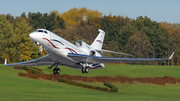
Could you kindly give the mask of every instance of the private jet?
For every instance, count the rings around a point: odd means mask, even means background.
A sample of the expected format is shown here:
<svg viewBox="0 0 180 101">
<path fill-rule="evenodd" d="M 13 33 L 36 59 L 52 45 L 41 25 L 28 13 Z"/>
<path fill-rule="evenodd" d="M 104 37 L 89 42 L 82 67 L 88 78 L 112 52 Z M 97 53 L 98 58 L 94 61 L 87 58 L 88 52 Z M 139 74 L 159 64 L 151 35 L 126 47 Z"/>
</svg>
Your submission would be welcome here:
<svg viewBox="0 0 180 101">
<path fill-rule="evenodd" d="M 106 66 L 102 63 L 123 63 L 123 62 L 127 63 L 131 63 L 143 61 L 150 61 L 165 60 L 169 60 L 173 57 L 174 53 L 173 51 L 172 55 L 168 58 L 137 58 L 131 57 L 131 58 L 111 57 L 103 57 L 102 53 L 105 52 L 113 53 L 122 55 L 131 56 L 133 55 L 123 53 L 106 50 L 102 49 L 105 33 L 102 29 L 98 29 L 99 33 L 91 45 L 89 45 L 81 40 L 75 41 L 75 45 L 66 40 L 50 31 L 45 29 L 38 29 L 33 32 L 29 34 L 30 39 L 36 44 L 39 46 L 39 50 L 38 54 L 41 54 L 41 52 L 44 48 L 46 50 L 48 54 L 40 58 L 33 60 L 23 62 L 7 64 L 7 59 L 5 59 L 4 65 L 7 66 L 32 66 L 49 65 L 51 66 L 47 68 L 50 69 L 54 67 L 53 72 L 55 74 L 60 74 L 61 70 L 57 67 L 60 66 L 66 66 L 78 69 L 81 69 L 82 73 L 87 73 L 90 71 L 88 70 L 97 69 L 102 69 Z"/>
</svg>

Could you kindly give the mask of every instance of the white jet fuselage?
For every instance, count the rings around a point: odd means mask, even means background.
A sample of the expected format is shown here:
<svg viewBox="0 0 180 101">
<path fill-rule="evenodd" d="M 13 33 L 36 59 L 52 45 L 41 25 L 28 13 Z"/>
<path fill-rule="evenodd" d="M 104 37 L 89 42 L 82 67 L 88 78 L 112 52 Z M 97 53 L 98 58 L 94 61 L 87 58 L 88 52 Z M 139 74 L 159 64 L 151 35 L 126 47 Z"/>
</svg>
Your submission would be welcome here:
<svg viewBox="0 0 180 101">
<path fill-rule="evenodd" d="M 82 65 L 79 65 L 78 62 L 68 57 L 67 56 L 68 53 L 78 54 L 89 55 L 92 50 L 94 51 L 94 49 L 90 46 L 85 43 L 85 46 L 81 47 L 79 47 L 62 38 L 50 31 L 43 29 L 38 29 L 38 30 L 34 32 L 29 34 L 30 39 L 35 43 L 39 43 L 37 44 L 44 47 L 47 52 L 53 60 L 54 61 L 60 65 L 64 65 L 70 67 L 81 69 L 82 67 Z M 100 63 L 102 64 L 95 64 L 97 65 L 91 64 L 87 64 L 90 70 L 91 69 L 99 69 L 104 68 L 104 64 Z M 102 57 L 100 53 L 98 52 L 96 52 L 96 56 Z"/>
</svg>

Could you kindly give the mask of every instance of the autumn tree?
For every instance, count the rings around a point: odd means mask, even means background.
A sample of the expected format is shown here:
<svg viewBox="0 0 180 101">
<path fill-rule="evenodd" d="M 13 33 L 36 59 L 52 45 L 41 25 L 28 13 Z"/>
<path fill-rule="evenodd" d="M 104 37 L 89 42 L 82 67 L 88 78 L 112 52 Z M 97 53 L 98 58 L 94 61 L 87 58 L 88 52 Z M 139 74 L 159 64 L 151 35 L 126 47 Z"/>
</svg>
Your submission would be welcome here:
<svg viewBox="0 0 180 101">
<path fill-rule="evenodd" d="M 142 58 L 142 57 L 147 58 L 151 58 L 153 53 L 153 48 L 151 44 L 148 39 L 147 35 L 144 33 L 140 34 L 142 33 L 139 31 L 138 31 L 135 33 L 129 38 L 127 44 L 125 45 L 125 49 L 127 53 L 134 55 L 135 57 Z"/>
<path fill-rule="evenodd" d="M 29 37 L 29 35 L 31 31 L 31 27 L 29 27 L 28 23 L 25 19 L 21 18 L 17 18 L 16 21 L 15 32 L 14 30 L 16 42 L 14 47 L 16 48 L 16 61 L 27 61 L 31 59 L 32 49 L 31 51 L 32 47 L 32 42 Z"/>
<path fill-rule="evenodd" d="M 175 51 L 176 53 L 174 57 L 174 58 L 176 65 L 180 65 L 180 28 L 177 28 L 173 30 L 173 35 L 172 40 L 173 38 L 173 43 L 171 44 L 172 46 L 171 47 L 171 51 Z M 173 64 L 173 60 L 172 59 L 171 64 Z"/>
<path fill-rule="evenodd" d="M 80 8 L 79 9 L 74 7 L 75 8 L 73 8 L 66 12 L 61 13 L 60 16 L 65 22 L 66 26 L 70 29 L 71 28 L 76 28 L 78 24 L 79 25 L 82 21 L 87 22 L 89 21 L 87 20 L 91 20 L 96 17 L 101 17 L 102 15 L 102 13 L 97 10 L 93 10 L 85 8 L 86 7 Z"/>
<path fill-rule="evenodd" d="M 127 44 L 126 43 L 125 48 L 126 52 L 127 52 L 136 56 L 137 57 L 145 57 L 147 58 L 152 57 L 153 52 L 153 48 L 151 44 L 148 39 L 147 35 L 144 33 L 142 35 L 140 31 L 138 31 L 135 33 L 129 38 Z"/>
<path fill-rule="evenodd" d="M 0 51 L 1 49 L 0 56 L 0 62 L 4 61 L 5 58 L 7 58 L 9 62 L 13 61 L 14 59 L 15 54 L 14 51 L 15 51 L 14 46 L 15 40 L 14 36 L 13 27 L 8 21 L 6 18 L 7 17 L 3 14 L 1 15 L 0 16 L 0 44 L 1 42 L 0 47 Z"/>
<path fill-rule="evenodd" d="M 180 24 L 175 23 L 173 24 L 165 22 L 161 22 L 159 25 L 160 28 L 162 29 L 166 29 L 167 31 L 170 35 L 170 37 L 168 39 L 168 54 L 171 54 L 174 50 L 176 53 L 174 57 L 176 65 L 180 65 L 179 62 L 180 64 L 180 60 L 178 58 L 180 57 L 180 53 L 179 48 L 180 50 L 180 43 L 179 45 L 180 41 Z M 173 60 L 172 58 L 171 63 L 173 66 Z M 170 64 L 168 60 L 168 65 Z"/>
</svg>

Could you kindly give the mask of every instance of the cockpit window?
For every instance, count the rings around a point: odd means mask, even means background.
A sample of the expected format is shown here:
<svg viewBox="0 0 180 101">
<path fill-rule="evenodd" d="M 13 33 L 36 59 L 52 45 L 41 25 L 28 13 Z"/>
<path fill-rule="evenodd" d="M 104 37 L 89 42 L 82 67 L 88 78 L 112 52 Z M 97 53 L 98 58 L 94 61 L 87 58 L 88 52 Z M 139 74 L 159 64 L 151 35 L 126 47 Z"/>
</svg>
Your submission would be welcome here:
<svg viewBox="0 0 180 101">
<path fill-rule="evenodd" d="M 43 32 L 43 30 L 38 30 L 38 32 Z"/>
<path fill-rule="evenodd" d="M 44 30 L 35 30 L 35 32 L 42 32 L 48 34 L 48 32 Z"/>
</svg>

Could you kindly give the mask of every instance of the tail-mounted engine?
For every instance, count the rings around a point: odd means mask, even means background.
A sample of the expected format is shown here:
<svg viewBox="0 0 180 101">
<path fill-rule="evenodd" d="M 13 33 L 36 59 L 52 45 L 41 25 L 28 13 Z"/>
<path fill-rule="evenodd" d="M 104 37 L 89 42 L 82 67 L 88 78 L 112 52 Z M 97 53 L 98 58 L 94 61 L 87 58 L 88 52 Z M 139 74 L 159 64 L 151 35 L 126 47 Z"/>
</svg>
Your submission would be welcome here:
<svg viewBox="0 0 180 101">
<path fill-rule="evenodd" d="M 90 50 L 90 46 L 81 40 L 79 40 L 75 42 L 75 45 L 82 49 L 86 51 L 89 51 Z"/>
<path fill-rule="evenodd" d="M 91 50 L 89 54 L 89 55 L 94 56 L 96 56 L 96 51 L 92 50 Z"/>
</svg>

